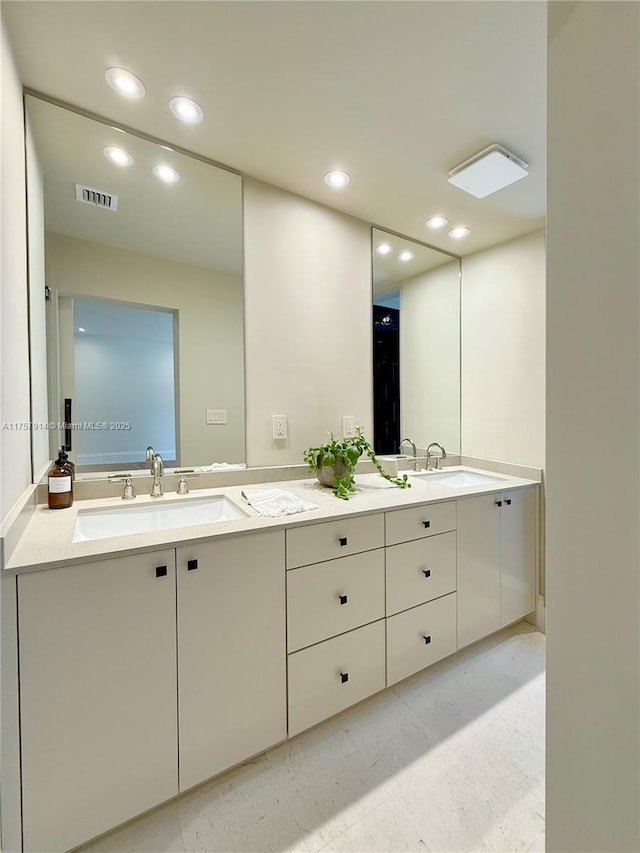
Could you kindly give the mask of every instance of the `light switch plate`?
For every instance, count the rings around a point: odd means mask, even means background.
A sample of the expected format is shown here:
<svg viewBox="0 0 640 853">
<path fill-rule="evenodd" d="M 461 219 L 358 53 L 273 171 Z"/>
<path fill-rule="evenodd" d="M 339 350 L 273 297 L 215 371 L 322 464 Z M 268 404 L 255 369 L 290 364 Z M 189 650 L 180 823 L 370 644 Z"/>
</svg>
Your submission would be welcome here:
<svg viewBox="0 0 640 853">
<path fill-rule="evenodd" d="M 274 440 L 283 440 L 288 438 L 288 430 L 287 415 L 274 415 L 272 418 L 272 434 Z"/>
<path fill-rule="evenodd" d="M 356 433 L 355 416 L 343 416 L 343 438 L 355 437 Z"/>
<path fill-rule="evenodd" d="M 206 409 L 206 424 L 211 425 L 222 425 L 227 423 L 227 410 L 222 410 Z"/>
</svg>

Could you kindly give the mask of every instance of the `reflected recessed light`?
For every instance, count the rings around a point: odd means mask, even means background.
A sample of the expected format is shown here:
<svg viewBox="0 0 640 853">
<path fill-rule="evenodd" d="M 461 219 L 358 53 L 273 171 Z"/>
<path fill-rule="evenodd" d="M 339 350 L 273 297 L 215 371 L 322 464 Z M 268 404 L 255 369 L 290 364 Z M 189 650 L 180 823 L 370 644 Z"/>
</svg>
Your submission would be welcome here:
<svg viewBox="0 0 640 853">
<path fill-rule="evenodd" d="M 83 333 L 87 332 L 86 331 L 84 327 L 78 327 L 78 332 Z"/>
<path fill-rule="evenodd" d="M 128 152 L 121 148 L 116 146 L 108 146 L 103 149 L 103 155 L 111 162 L 119 166 L 129 166 L 134 163 L 134 159 Z"/>
<path fill-rule="evenodd" d="M 392 252 L 392 246 L 387 243 L 383 243 L 376 247 L 376 252 L 381 255 L 387 255 Z"/>
<path fill-rule="evenodd" d="M 411 261 L 415 258 L 415 254 L 409 251 L 403 251 L 398 254 L 398 260 L 405 262 Z"/>
<path fill-rule="evenodd" d="M 443 216 L 433 216 L 425 221 L 426 226 L 432 229 L 439 229 L 443 227 L 448 224 L 448 219 Z"/>
<path fill-rule="evenodd" d="M 327 173 L 324 177 L 324 181 L 332 188 L 343 188 L 351 181 L 351 177 L 347 172 L 339 170 L 334 170 Z"/>
<path fill-rule="evenodd" d="M 169 107 L 172 113 L 180 120 L 186 123 L 198 123 L 202 121 L 204 117 L 204 112 L 201 106 L 196 102 L 186 97 L 174 97 L 169 100 Z"/>
<path fill-rule="evenodd" d="M 145 96 L 145 87 L 140 79 L 130 72 L 124 69 L 115 67 L 111 67 L 106 70 L 105 75 L 106 83 L 119 94 L 129 99 L 137 100 Z"/>
<path fill-rule="evenodd" d="M 175 169 L 165 164 L 158 164 L 153 167 L 153 173 L 161 180 L 166 183 L 174 183 L 180 180 L 180 175 Z"/>
<path fill-rule="evenodd" d="M 462 239 L 470 234 L 470 229 L 465 226 L 458 226 L 449 231 L 449 236 L 455 239 Z"/>
</svg>

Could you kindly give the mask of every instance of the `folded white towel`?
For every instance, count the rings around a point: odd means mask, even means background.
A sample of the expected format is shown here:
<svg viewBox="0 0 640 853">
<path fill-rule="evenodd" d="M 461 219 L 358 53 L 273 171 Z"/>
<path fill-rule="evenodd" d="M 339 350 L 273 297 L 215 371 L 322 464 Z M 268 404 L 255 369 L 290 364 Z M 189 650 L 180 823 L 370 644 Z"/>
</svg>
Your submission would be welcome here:
<svg viewBox="0 0 640 853">
<path fill-rule="evenodd" d="M 246 465 L 242 463 L 215 462 L 210 465 L 197 467 L 194 470 L 201 473 L 210 472 L 230 470 L 242 470 L 246 469 Z"/>
<path fill-rule="evenodd" d="M 280 489 L 245 489 L 242 493 L 252 507 L 264 516 L 274 517 L 302 512 L 319 508 L 317 505 L 302 499 L 288 491 Z"/>
</svg>

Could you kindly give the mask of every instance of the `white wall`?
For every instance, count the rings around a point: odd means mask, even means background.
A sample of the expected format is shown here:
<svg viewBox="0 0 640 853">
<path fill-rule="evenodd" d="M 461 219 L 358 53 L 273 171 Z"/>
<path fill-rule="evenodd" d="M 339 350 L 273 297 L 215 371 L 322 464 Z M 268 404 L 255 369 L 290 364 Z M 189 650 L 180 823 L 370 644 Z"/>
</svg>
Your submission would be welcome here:
<svg viewBox="0 0 640 853">
<path fill-rule="evenodd" d="M 213 270 L 47 232 L 46 243 L 47 282 L 52 288 L 66 295 L 81 295 L 108 298 L 143 305 L 159 306 L 180 312 L 179 353 L 180 437 L 181 465 L 206 465 L 216 461 L 241 462 L 245 459 L 243 326 L 242 285 L 238 277 Z M 228 410 L 228 425 L 206 425 L 205 419 L 206 408 Z"/>
<path fill-rule="evenodd" d="M 342 415 L 352 415 L 372 440 L 372 324 L 370 227 L 365 223 L 302 198 L 252 180 L 244 180 L 246 340 L 247 462 L 250 466 L 301 463 L 303 450 L 324 441 L 328 431 L 342 432 Z M 289 440 L 284 442 L 273 441 L 271 423 L 273 414 L 283 414 L 289 417 Z"/>
<path fill-rule="evenodd" d="M 640 448 L 640 350 L 639 259 L 640 143 L 638 102 L 640 11 L 639 3 L 582 2 L 549 4 L 548 118 L 547 497 L 547 579 L 546 616 L 548 641 L 547 750 L 547 852 L 640 851 Z"/>
<path fill-rule="evenodd" d="M 441 443 L 449 454 L 458 454 L 460 450 L 460 274 L 458 260 L 400 282 L 400 368 L 401 390 L 401 437 L 410 437 L 422 448 L 434 441 Z"/>
<path fill-rule="evenodd" d="M 30 418 L 29 387 L 25 180 L 25 166 L 22 92 L 3 25 L 0 48 L 0 98 L 1 110 L 0 155 L 2 186 L 0 197 L 0 418 L 2 425 L 14 422 L 28 422 Z M 1 430 L 0 437 L 0 521 L 4 518 L 31 481 L 30 430 Z"/>
<path fill-rule="evenodd" d="M 545 457 L 545 247 L 543 230 L 538 231 L 463 258 L 462 263 L 462 450 L 465 455 L 493 459 L 543 468 Z"/>
</svg>

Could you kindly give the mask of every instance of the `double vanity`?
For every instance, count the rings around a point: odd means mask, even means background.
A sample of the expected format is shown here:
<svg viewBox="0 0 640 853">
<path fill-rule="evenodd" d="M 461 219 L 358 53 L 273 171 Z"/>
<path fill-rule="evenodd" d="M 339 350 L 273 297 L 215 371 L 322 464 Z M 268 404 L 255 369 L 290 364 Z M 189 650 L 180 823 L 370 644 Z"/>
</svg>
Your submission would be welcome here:
<svg viewBox="0 0 640 853">
<path fill-rule="evenodd" d="M 411 489 L 397 489 L 375 474 L 358 475 L 356 495 L 346 503 L 312 480 L 291 480 L 277 485 L 318 505 L 318 509 L 279 518 L 260 517 L 243 498 L 241 486 L 199 490 L 196 496 L 139 497 L 133 506 L 115 498 L 78 502 L 70 511 L 54 513 L 39 505 L 9 561 L 3 581 L 16 583 L 18 637 L 23 849 L 26 853 L 69 850 L 335 714 L 534 611 L 536 599 L 539 481 L 486 471 L 452 468 L 410 475 Z"/>
</svg>

